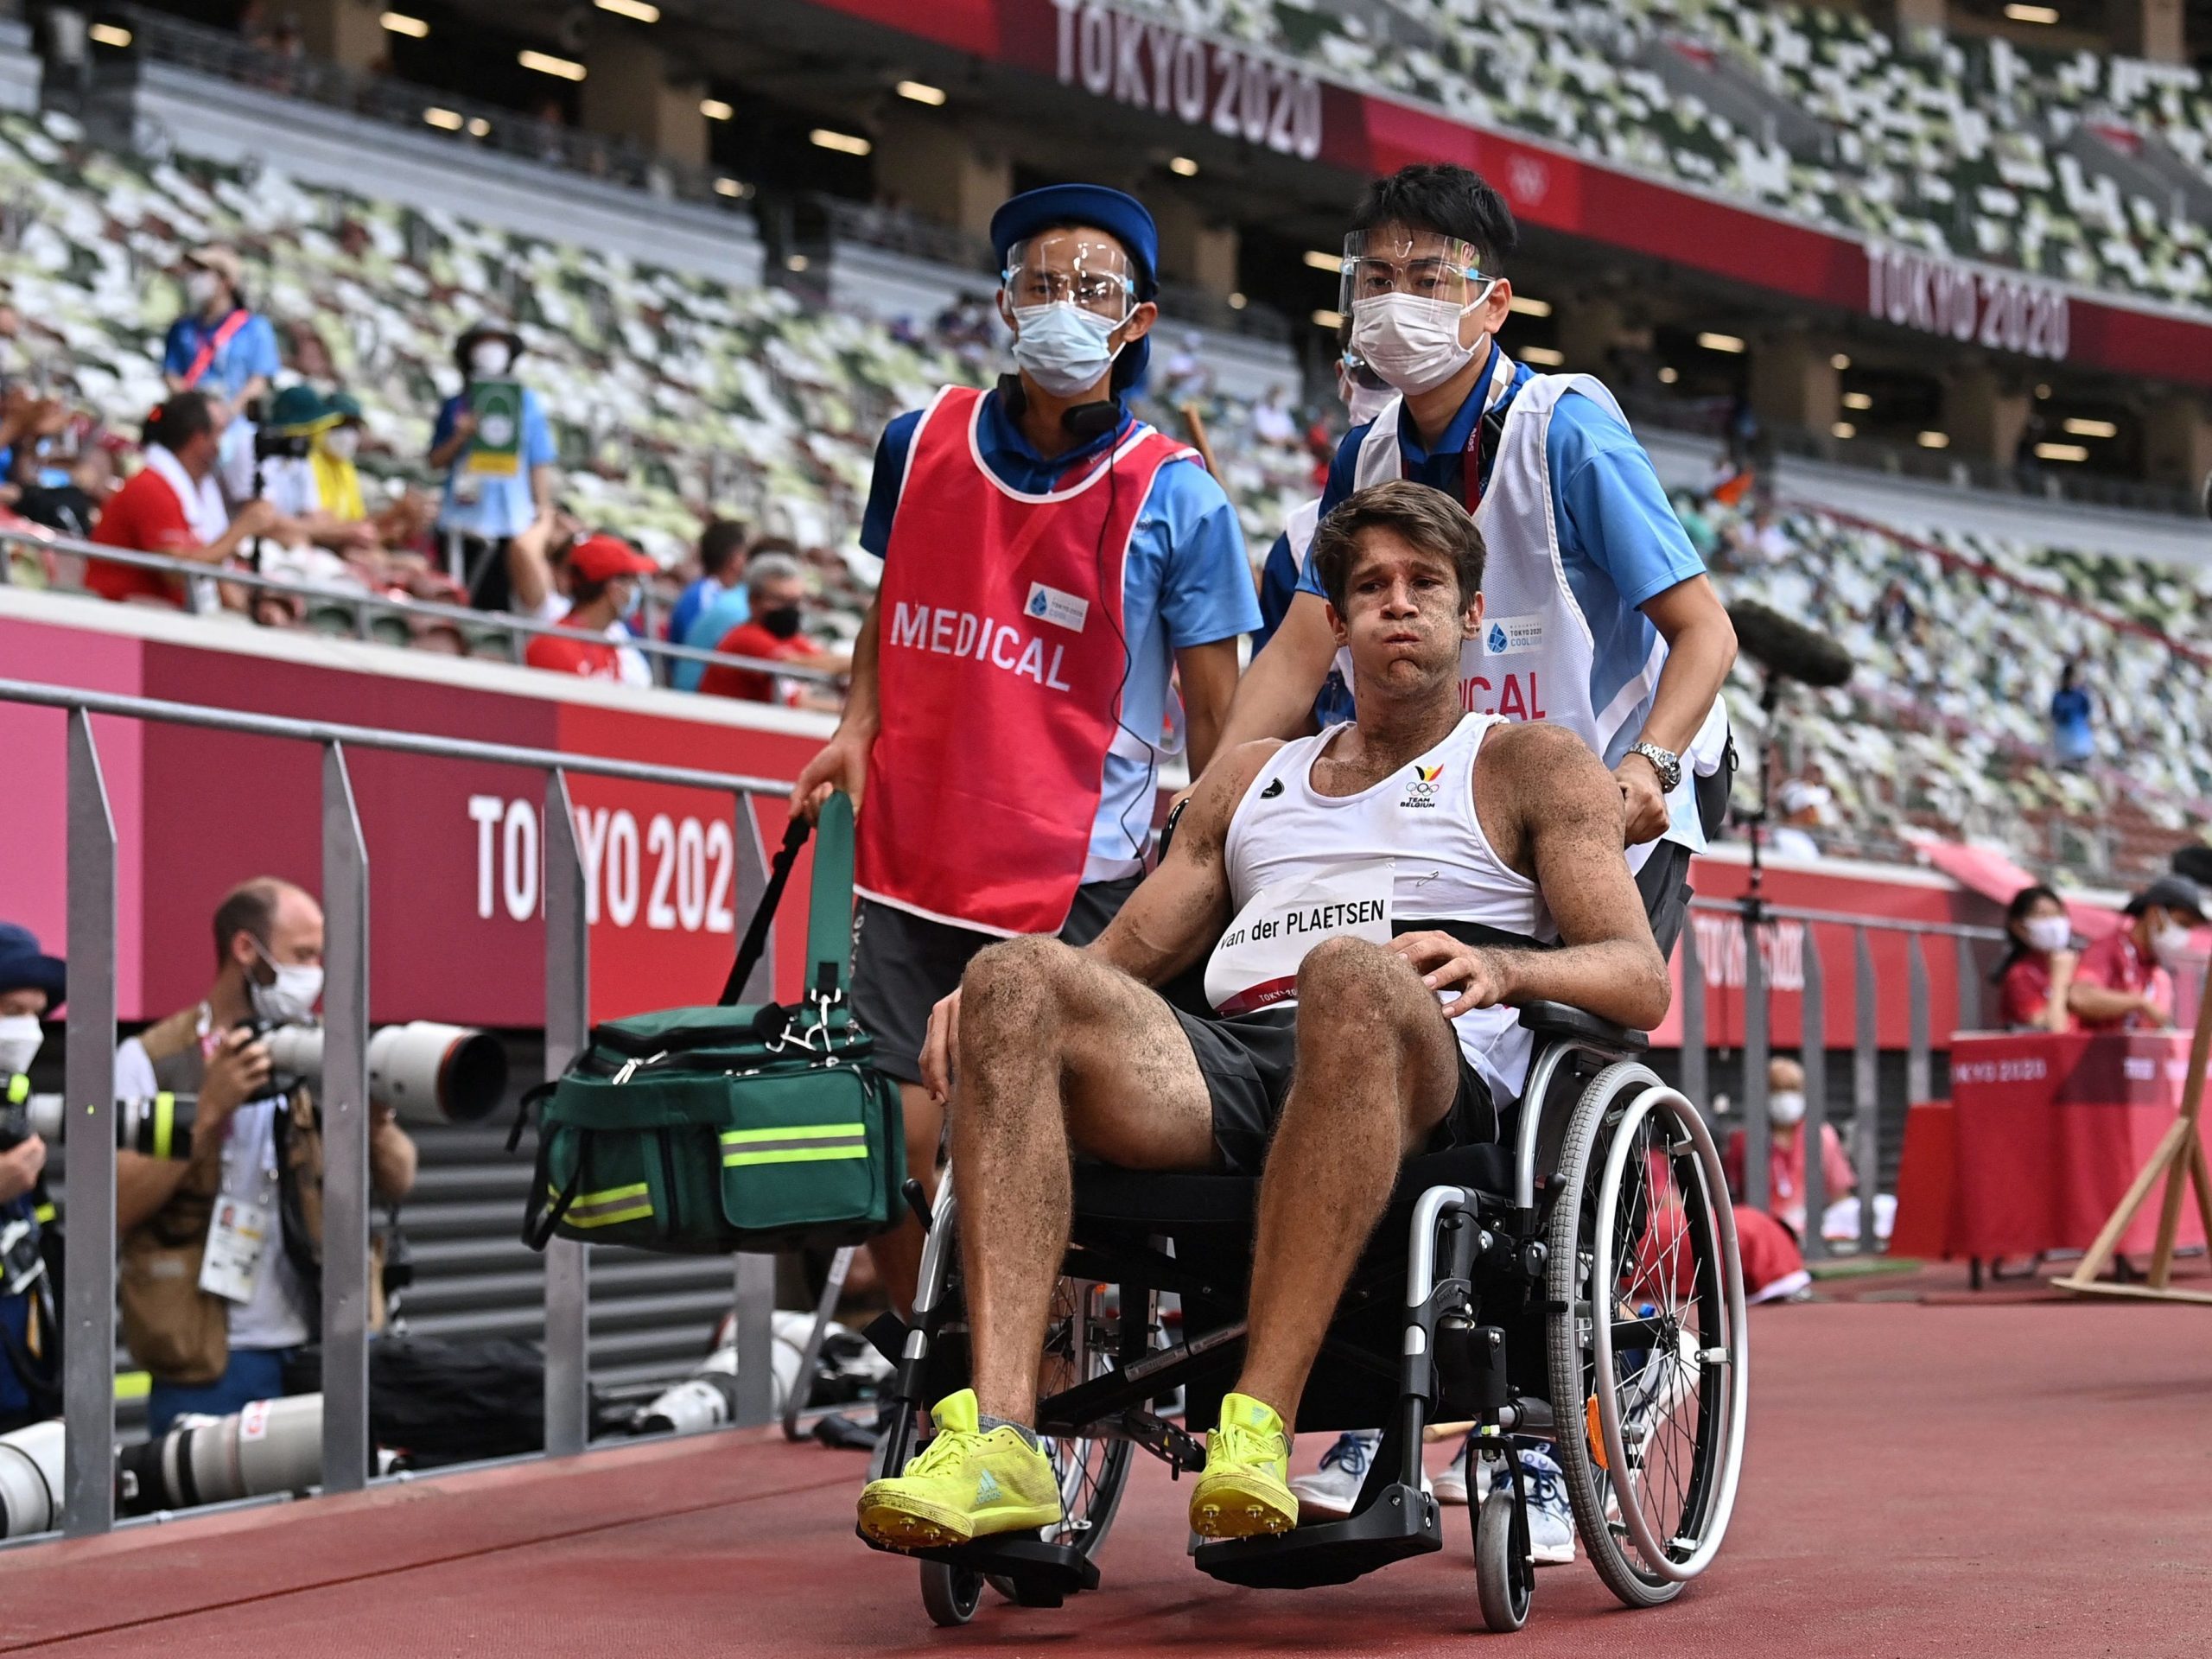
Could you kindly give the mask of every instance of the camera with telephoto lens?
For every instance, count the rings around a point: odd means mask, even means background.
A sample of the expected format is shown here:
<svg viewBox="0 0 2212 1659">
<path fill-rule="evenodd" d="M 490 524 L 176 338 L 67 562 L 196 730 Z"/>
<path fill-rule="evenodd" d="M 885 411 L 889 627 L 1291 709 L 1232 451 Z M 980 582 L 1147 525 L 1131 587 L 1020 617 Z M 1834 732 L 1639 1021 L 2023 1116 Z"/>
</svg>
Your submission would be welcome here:
<svg viewBox="0 0 2212 1659">
<path fill-rule="evenodd" d="M 35 1135 L 50 1142 L 57 1141 L 61 1132 L 63 1114 L 59 1096 L 30 1093 L 28 1077 L 0 1077 L 0 1154 L 10 1151 Z"/>
<path fill-rule="evenodd" d="M 475 1122 L 495 1111 L 506 1090 L 506 1054 L 495 1037 L 481 1030 L 420 1020 L 381 1027 L 372 1033 L 367 1049 L 370 1100 L 391 1108 L 402 1122 L 421 1126 Z M 256 1019 L 241 1026 L 269 1047 L 272 1066 L 270 1079 L 252 1099 L 281 1097 L 302 1082 L 321 1077 L 325 1029 L 312 1024 L 274 1024 Z"/>
<path fill-rule="evenodd" d="M 257 464 L 270 459 L 305 459 L 310 453 L 313 441 L 311 434 L 284 430 L 272 430 L 270 426 L 270 400 L 264 397 L 245 404 L 240 413 L 254 425 L 253 453 Z"/>
</svg>

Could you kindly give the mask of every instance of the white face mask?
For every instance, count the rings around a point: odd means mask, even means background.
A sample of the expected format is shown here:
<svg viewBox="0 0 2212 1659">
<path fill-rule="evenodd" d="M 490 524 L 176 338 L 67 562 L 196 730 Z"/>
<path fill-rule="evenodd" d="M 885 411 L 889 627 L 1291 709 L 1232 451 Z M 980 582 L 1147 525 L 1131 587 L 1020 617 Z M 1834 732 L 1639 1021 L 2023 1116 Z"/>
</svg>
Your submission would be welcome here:
<svg viewBox="0 0 2212 1659">
<path fill-rule="evenodd" d="M 2065 950 L 2071 942 L 2071 925 L 2066 917 L 2046 917 L 2030 918 L 2023 925 L 2027 943 L 2035 950 L 2048 953 Z"/>
<path fill-rule="evenodd" d="M 324 984 L 324 969 L 319 965 L 274 963 L 264 951 L 261 957 L 276 976 L 269 986 L 249 982 L 250 1000 L 258 1017 L 274 1026 L 310 1022 L 315 1004 L 319 1001 Z"/>
<path fill-rule="evenodd" d="M 512 354 L 509 346 L 504 340 L 486 339 L 479 341 L 471 347 L 469 360 L 472 372 L 478 377 L 494 378 L 505 375 L 511 367 Z"/>
<path fill-rule="evenodd" d="M 1013 308 L 1018 330 L 1012 353 L 1016 362 L 1047 393 L 1057 397 L 1071 397 L 1095 385 L 1109 370 L 1114 356 L 1110 336 L 1122 325 L 1071 302 Z"/>
<path fill-rule="evenodd" d="M 43 1026 L 36 1015 L 25 1014 L 0 1017 L 0 1077 L 27 1073 L 43 1044 Z"/>
<path fill-rule="evenodd" d="M 1482 302 L 1490 289 L 1487 283 L 1466 307 L 1416 295 L 1395 292 L 1354 302 L 1351 346 L 1371 369 L 1401 392 L 1415 396 L 1443 384 L 1472 359 L 1480 344 L 1463 344 L 1459 338 L 1461 319 Z"/>
<path fill-rule="evenodd" d="M 1806 1110 L 1805 1095 L 1800 1090 L 1780 1090 L 1770 1094 L 1768 1110 L 1770 1122 L 1777 1127 L 1793 1127 L 1802 1122 Z"/>
<path fill-rule="evenodd" d="M 353 428 L 339 428 L 326 433 L 322 439 L 322 447 L 327 454 L 340 461 L 351 461 L 358 452 L 359 430 Z"/>
<path fill-rule="evenodd" d="M 1391 389 L 1370 387 L 1359 380 L 1339 375 L 1339 390 L 1351 423 L 1356 426 L 1369 423 L 1377 418 L 1396 395 Z"/>
<path fill-rule="evenodd" d="M 206 308 L 220 293 L 220 280 L 215 273 L 203 270 L 194 270 L 188 272 L 185 279 L 185 288 L 188 302 L 196 308 Z"/>
<path fill-rule="evenodd" d="M 2152 955 L 2159 964 L 2171 969 L 2177 967 L 2188 949 L 2192 930 L 2187 925 L 2168 918 L 2165 924 L 2152 934 L 2150 942 Z"/>
</svg>

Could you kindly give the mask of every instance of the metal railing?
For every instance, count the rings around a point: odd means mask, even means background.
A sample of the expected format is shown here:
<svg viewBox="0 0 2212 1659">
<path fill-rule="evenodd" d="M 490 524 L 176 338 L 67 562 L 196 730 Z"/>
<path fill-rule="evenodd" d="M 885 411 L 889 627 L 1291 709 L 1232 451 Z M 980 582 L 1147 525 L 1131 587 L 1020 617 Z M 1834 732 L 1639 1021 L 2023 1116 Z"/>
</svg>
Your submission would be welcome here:
<svg viewBox="0 0 2212 1659">
<path fill-rule="evenodd" d="M 115 1526 L 116 1147 L 114 1062 L 118 1018 L 118 835 L 91 717 L 111 716 L 314 744 L 321 750 L 322 895 L 327 930 L 323 1082 L 322 1490 L 358 1491 L 371 1480 L 367 1357 L 369 1288 L 369 856 L 346 760 L 349 747 L 533 769 L 544 775 L 545 1077 L 557 1078 L 588 1040 L 590 981 L 585 878 L 567 779 L 574 774 L 714 791 L 730 797 L 738 846 L 737 910 L 752 911 L 766 886 L 768 859 L 753 808 L 757 798 L 788 798 L 791 785 L 778 779 L 267 715 L 15 680 L 0 680 L 0 701 L 67 711 L 67 950 L 72 970 L 67 1015 L 66 1103 L 70 1122 L 62 1198 L 75 1243 L 64 1289 L 64 1533 L 76 1537 Z M 556 1239 L 544 1255 L 544 1448 L 549 1456 L 582 1452 L 589 1438 L 588 1247 Z M 734 1275 L 739 1357 L 735 1421 L 764 1424 L 773 1417 L 772 1334 L 774 1257 L 739 1255 Z M 772 938 L 743 994 L 756 1001 L 772 997 Z"/>
<path fill-rule="evenodd" d="M 1695 899 L 1679 944 L 1682 1004 L 1681 1087 L 1692 1100 L 1709 1103 L 1712 1046 L 1708 1039 L 1707 992 L 1695 914 L 1723 914 L 1737 918 L 1743 931 L 1743 1203 L 1759 1210 L 1768 1207 L 1768 1066 L 1773 1056 L 1768 951 L 1774 924 L 1798 925 L 1802 947 L 1799 1062 L 1805 1072 L 1805 1114 L 1799 1133 L 1804 1147 L 1806 1226 L 1800 1247 L 1808 1262 L 1828 1255 L 1821 1222 L 1828 1200 L 1821 1149 L 1827 1113 L 1827 975 L 1818 927 L 1851 929 L 1851 1004 L 1853 1014 L 1852 1150 L 1859 1209 L 1858 1251 L 1869 1254 L 1877 1248 L 1876 1200 L 1881 1170 L 1878 988 L 1869 933 L 1903 934 L 1906 957 L 1908 1027 L 1905 1092 L 1908 1101 L 1929 1099 L 1934 1084 L 1929 980 L 1925 941 L 1930 938 L 1950 940 L 1955 953 L 1957 1029 L 1974 1029 L 1980 1025 L 1981 976 L 1974 946 L 2003 944 L 2008 936 L 1999 928 L 1930 922 L 1903 921 L 1738 899 Z"/>
<path fill-rule="evenodd" d="M 79 559 L 102 561 L 208 584 L 232 585 L 298 600 L 304 616 L 320 611 L 347 612 L 353 637 L 367 642 L 379 639 L 373 623 L 378 616 L 451 626 L 465 641 L 505 639 L 506 659 L 521 665 L 531 638 L 578 639 L 577 630 L 521 616 L 264 575 L 249 569 L 168 556 L 111 548 L 49 531 L 0 527 L 0 586 L 18 585 L 5 547 L 19 544 Z M 694 661 L 833 686 L 842 677 L 832 671 L 792 663 L 726 654 L 715 650 L 679 645 L 640 635 L 619 643 L 644 655 L 653 670 L 656 684 L 667 685 L 674 662 Z M 92 597 L 79 582 L 58 590 Z"/>
</svg>

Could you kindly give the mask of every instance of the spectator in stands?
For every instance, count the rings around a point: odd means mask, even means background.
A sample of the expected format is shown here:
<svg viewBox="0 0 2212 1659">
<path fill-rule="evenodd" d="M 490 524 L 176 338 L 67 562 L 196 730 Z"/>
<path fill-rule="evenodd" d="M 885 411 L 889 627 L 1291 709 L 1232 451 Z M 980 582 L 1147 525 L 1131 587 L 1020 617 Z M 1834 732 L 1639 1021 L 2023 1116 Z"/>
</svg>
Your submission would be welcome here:
<svg viewBox="0 0 2212 1659">
<path fill-rule="evenodd" d="M 1769 856 L 1791 860 L 1811 860 L 1821 857 L 1821 848 L 1810 831 L 1822 825 L 1834 795 L 1826 785 L 1810 778 L 1795 778 L 1785 780 L 1775 792 L 1778 818 L 1764 833 L 1764 850 Z"/>
<path fill-rule="evenodd" d="M 99 430 L 88 424 L 79 429 L 76 454 L 69 458 L 66 481 L 24 490 L 16 506 L 24 518 L 80 539 L 88 539 L 115 487 L 115 452 L 128 444 L 118 435 Z"/>
<path fill-rule="evenodd" d="M 653 677 L 640 652 L 622 645 L 630 637 L 623 624 L 635 613 L 643 593 L 642 583 L 658 569 L 653 561 L 617 537 L 602 532 L 585 537 L 570 549 L 565 560 L 569 580 L 568 604 L 557 620 L 563 633 L 534 635 L 525 650 L 525 663 L 533 667 L 632 684 L 652 685 Z"/>
<path fill-rule="evenodd" d="M 1259 403 L 1252 408 L 1251 418 L 1254 435 L 1262 442 L 1281 446 L 1294 445 L 1298 442 L 1299 433 L 1295 418 L 1287 405 L 1286 388 L 1281 382 L 1269 385 Z"/>
<path fill-rule="evenodd" d="M 728 593 L 742 591 L 747 536 L 742 526 L 731 520 L 716 518 L 703 528 L 696 548 L 701 573 L 686 585 L 670 612 L 664 637 L 672 643 L 683 644 L 693 623 L 705 607 Z"/>
<path fill-rule="evenodd" d="M 1999 988 L 2000 1020 L 2006 1030 L 2063 1032 L 2075 1028 L 2068 1001 L 2080 957 L 2072 947 L 2073 930 L 2064 903 L 2050 887 L 2037 883 L 2020 889 L 2008 904 L 2006 913 L 2007 953 L 1992 979 Z"/>
<path fill-rule="evenodd" d="M 742 577 L 754 561 L 771 556 L 798 562 L 803 557 L 797 543 L 783 537 L 763 537 L 753 542 L 741 558 L 732 563 L 729 585 L 703 605 L 683 635 L 681 642 L 698 649 L 715 650 L 732 630 L 749 620 L 753 613 L 747 583 Z M 706 665 L 693 659 L 671 664 L 671 683 L 680 690 L 699 690 Z"/>
<path fill-rule="evenodd" d="M 806 637 L 801 629 L 808 596 L 803 567 L 788 556 L 770 553 L 751 560 L 745 583 L 750 597 L 751 618 L 723 635 L 715 647 L 724 654 L 771 661 L 781 661 L 842 672 L 850 667 L 849 658 L 830 652 Z M 702 694 L 836 711 L 842 700 L 822 683 L 716 664 L 707 666 L 697 688 Z"/>
<path fill-rule="evenodd" d="M 282 442 L 286 452 L 270 454 L 259 463 L 260 494 L 294 525 L 300 538 L 334 550 L 360 550 L 376 545 L 376 530 L 359 512 L 346 517 L 327 505 L 315 454 L 325 435 L 339 425 L 342 413 L 311 385 L 302 384 L 286 387 L 270 400 L 263 429 L 264 440 Z M 359 505 L 357 487 L 353 505 Z"/>
<path fill-rule="evenodd" d="M 57 1290 L 41 1271 L 43 1254 L 40 1229 L 54 1214 L 40 1185 L 49 1148 L 33 1133 L 10 1147 L 0 1142 L 0 1434 L 52 1414 L 59 1407 Z M 43 1040 L 42 1020 L 52 1017 L 66 996 L 66 965 L 43 954 L 31 931 L 13 923 L 0 923 L 0 1103 L 8 1103 L 28 1089 L 27 1077 Z"/>
<path fill-rule="evenodd" d="M 1694 550 L 1709 568 L 1713 565 L 1720 541 L 1719 531 L 1701 500 L 1693 492 L 1683 490 L 1675 493 L 1672 498 L 1677 518 Z"/>
<path fill-rule="evenodd" d="M 2187 950 L 2191 931 L 2205 925 L 2202 892 L 2187 877 L 2168 874 L 2156 879 L 2130 899 L 2125 909 L 2126 925 L 2083 950 L 2068 995 L 2068 1005 L 2083 1030 L 2096 1031 L 2158 1028 L 2172 1022 L 2174 990 L 2171 971 Z"/>
<path fill-rule="evenodd" d="M 2082 683 L 2079 661 L 2069 660 L 2063 668 L 2059 686 L 2050 704 L 2054 757 L 2059 767 L 2077 771 L 2085 770 L 2094 755 L 2094 740 L 2091 724 L 2091 701 Z"/>
<path fill-rule="evenodd" d="M 252 1027 L 308 1023 L 322 990 L 323 916 L 314 897 L 286 881 L 263 876 L 231 891 L 214 912 L 217 974 L 204 1000 L 124 1042 L 115 1056 L 118 1095 L 142 1098 L 162 1092 L 197 1096 L 189 1156 L 162 1160 L 124 1150 L 117 1154 L 117 1223 L 122 1239 L 118 1280 L 124 1339 L 136 1362 L 153 1375 L 147 1427 L 158 1435 L 183 1411 L 223 1414 L 283 1392 L 283 1367 L 302 1345 L 316 1339 L 321 1265 L 321 1123 L 308 1088 L 272 1076 L 270 1048 Z M 373 1104 L 369 1133 L 371 1186 L 378 1202 L 397 1204 L 414 1185 L 416 1149 L 385 1105 Z M 371 1326 L 381 1325 L 380 1275 L 371 1263 Z"/>
<path fill-rule="evenodd" d="M 1212 374 L 1203 359 L 1204 337 L 1197 329 L 1185 332 L 1178 348 L 1169 356 L 1165 371 L 1164 400 L 1172 407 L 1179 409 L 1186 403 L 1204 401 L 1212 391 Z"/>
<path fill-rule="evenodd" d="M 436 529 L 459 544 L 473 604 L 485 610 L 509 609 L 508 543 L 554 504 L 557 454 L 543 408 L 535 391 L 512 379 L 524 346 L 520 335 L 504 325 L 481 321 L 467 328 L 455 343 L 454 360 L 464 379 L 461 391 L 444 401 L 436 416 L 428 462 L 447 476 Z"/>
<path fill-rule="evenodd" d="M 249 308 L 243 286 L 243 266 L 235 250 L 213 243 L 187 257 L 183 283 L 188 308 L 167 331 L 163 360 L 164 377 L 171 393 L 196 390 L 207 394 L 218 427 L 269 392 L 282 365 L 276 334 L 268 319 Z"/>
<path fill-rule="evenodd" d="M 1802 1241 L 1809 1221 L 1807 1207 L 1806 1151 L 1802 1127 L 1806 1109 L 1805 1079 L 1802 1065 L 1794 1058 L 1775 1058 L 1768 1067 L 1768 1212 Z M 1855 1189 L 1855 1175 L 1833 1123 L 1821 1124 L 1820 1154 L 1827 1201 L 1847 1197 Z M 1724 1154 L 1724 1167 L 1729 1187 L 1740 1204 L 1745 1191 L 1745 1132 L 1739 1128 L 1732 1133 Z"/>
<path fill-rule="evenodd" d="M 58 398 L 41 397 L 21 382 L 9 385 L 0 401 L 0 505 L 16 505 L 41 486 L 41 461 L 49 445 L 70 427 L 73 418 L 68 405 Z"/>
<path fill-rule="evenodd" d="M 279 517 L 266 501 L 248 501 L 233 518 L 226 513 L 215 480 L 220 442 L 208 396 L 196 390 L 175 393 L 154 411 L 145 429 L 144 466 L 108 499 L 91 539 L 112 548 L 156 553 L 220 567 L 251 537 L 271 530 Z M 145 600 L 184 608 L 212 609 L 215 601 L 207 593 L 190 594 L 182 576 L 94 559 L 88 566 L 85 580 L 92 590 L 114 601 Z"/>
<path fill-rule="evenodd" d="M 1921 642 L 1922 635 L 1919 614 L 1902 580 L 1892 578 L 1877 601 L 1872 621 L 1876 636 L 1899 645 Z"/>
</svg>

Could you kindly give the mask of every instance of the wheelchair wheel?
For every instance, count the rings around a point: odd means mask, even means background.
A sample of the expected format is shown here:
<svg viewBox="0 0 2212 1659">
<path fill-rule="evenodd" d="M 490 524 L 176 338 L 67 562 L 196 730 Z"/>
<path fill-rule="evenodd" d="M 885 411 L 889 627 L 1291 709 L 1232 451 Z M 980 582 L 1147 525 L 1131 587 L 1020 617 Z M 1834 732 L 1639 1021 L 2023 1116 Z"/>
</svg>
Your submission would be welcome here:
<svg viewBox="0 0 2212 1659">
<path fill-rule="evenodd" d="M 1141 1303 L 1121 1300 L 1108 1286 L 1063 1276 L 1055 1287 L 1038 1379 L 1040 1400 L 1110 1370 L 1115 1360 L 1121 1319 L 1139 1318 L 1148 1333 L 1152 1319 L 1152 1297 Z M 1040 1440 L 1059 1476 L 1064 1516 L 1060 1525 L 1040 1531 L 1044 1541 L 1071 1547 L 1089 1557 L 1102 1548 L 1119 1506 L 1133 1452 L 1128 1441 L 1100 1437 L 1041 1436 Z M 1013 1584 L 993 1574 L 988 1582 L 1004 1597 L 1014 1599 Z"/>
<path fill-rule="evenodd" d="M 1745 1306 L 1734 1230 L 1717 1150 L 1696 1109 L 1641 1063 L 1611 1065 L 1593 1080 L 1572 1112 L 1551 1186 L 1547 1296 L 1567 1311 L 1549 1316 L 1548 1351 L 1559 1459 L 1582 1542 L 1604 1583 L 1627 1605 L 1643 1607 L 1669 1601 L 1713 1560 L 1729 1522 L 1740 1466 L 1747 1395 Z"/>
<path fill-rule="evenodd" d="M 983 1581 L 982 1574 L 941 1562 L 926 1560 L 919 1563 L 922 1596 L 925 1607 L 932 1621 L 939 1626 L 963 1626 L 970 1621 L 979 1604 Z"/>
<path fill-rule="evenodd" d="M 1475 1557 L 1479 1603 L 1486 1627 L 1495 1633 L 1510 1633 L 1520 1630 L 1526 1622 L 1533 1594 L 1534 1565 L 1513 1549 L 1514 1498 L 1510 1480 L 1503 1479 L 1471 1514 L 1475 1535 Z"/>
</svg>

